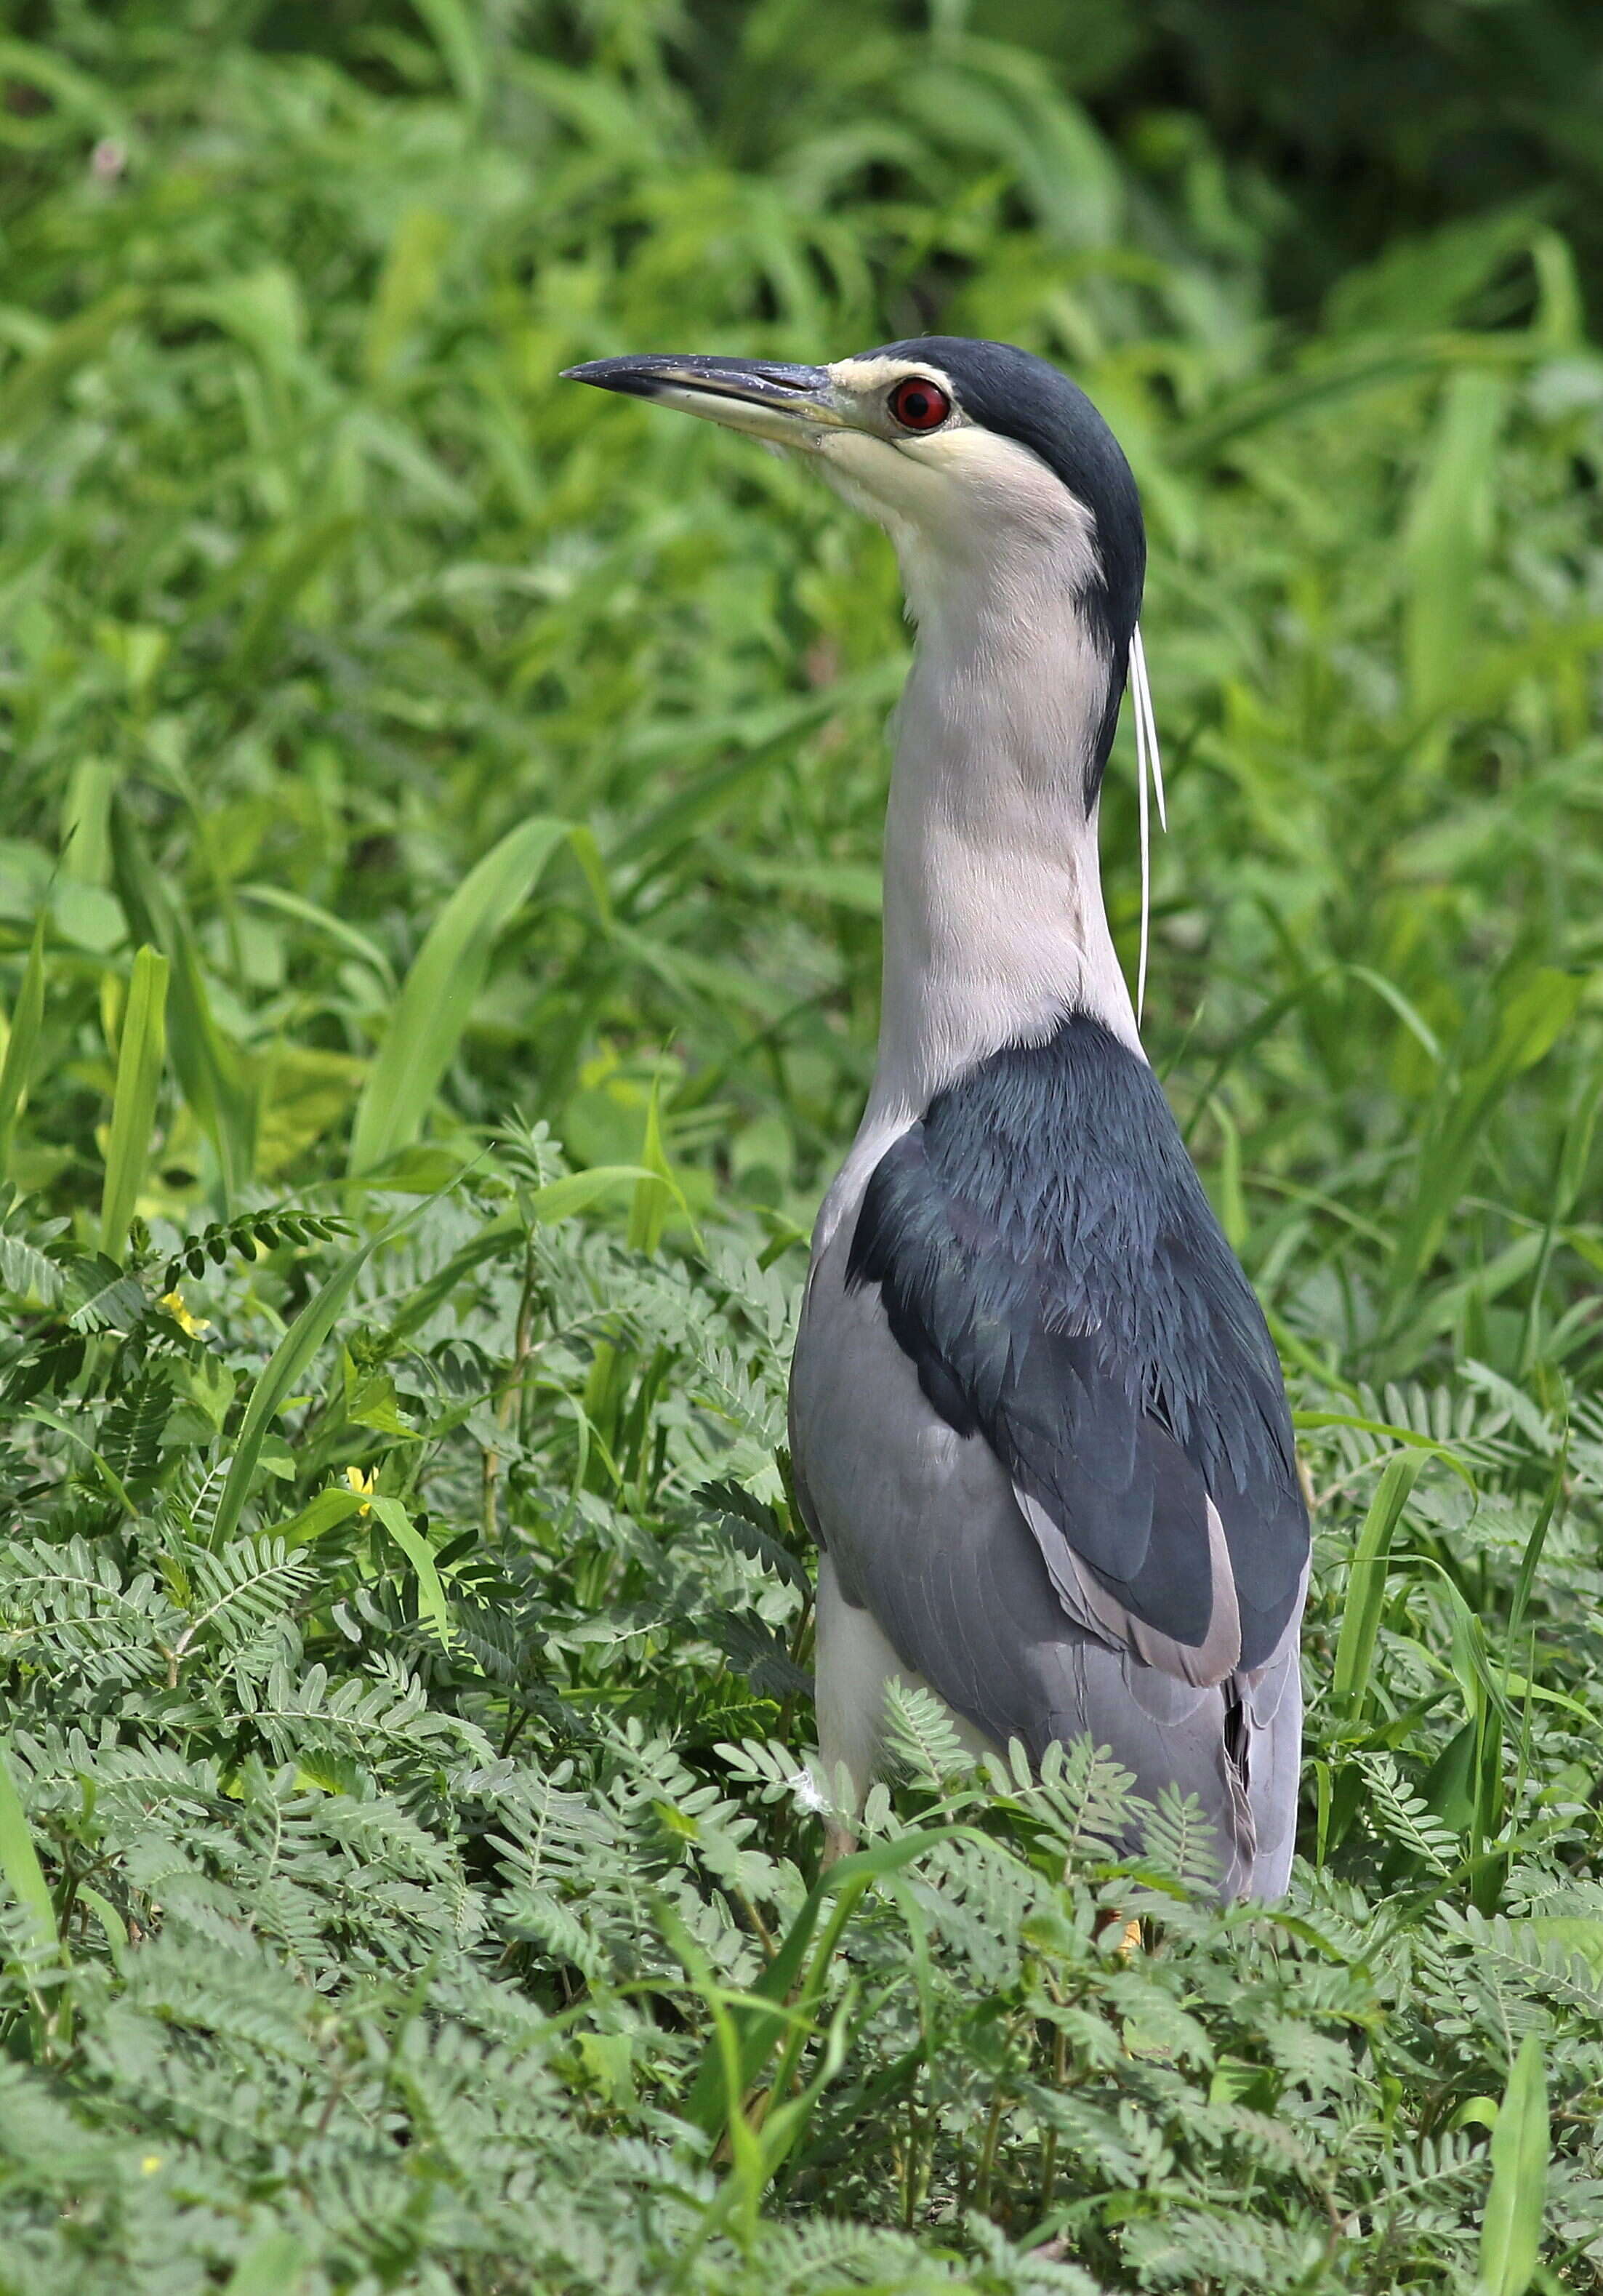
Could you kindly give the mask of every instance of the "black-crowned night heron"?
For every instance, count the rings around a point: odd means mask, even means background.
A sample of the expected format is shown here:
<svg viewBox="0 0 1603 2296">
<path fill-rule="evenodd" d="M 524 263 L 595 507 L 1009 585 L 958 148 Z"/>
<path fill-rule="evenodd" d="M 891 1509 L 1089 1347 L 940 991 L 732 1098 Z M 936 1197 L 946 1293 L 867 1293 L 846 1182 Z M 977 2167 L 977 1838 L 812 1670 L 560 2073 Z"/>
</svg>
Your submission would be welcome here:
<svg viewBox="0 0 1603 2296">
<path fill-rule="evenodd" d="M 1047 363 L 1007 345 L 929 336 L 815 368 L 705 356 L 607 358 L 570 371 L 576 379 L 682 409 L 806 456 L 834 488 L 889 531 L 919 640 L 897 720 L 885 844 L 883 1005 L 877 1070 L 860 1131 L 820 1213 L 791 1378 L 791 1434 L 797 1489 L 819 1549 L 817 1705 L 822 1763 L 861 1800 L 880 1755 L 886 1684 L 895 1676 L 932 1687 L 975 1744 L 1046 1746 L 1089 1733 L 1153 1800 L 1168 1784 L 1198 1798 L 1216 1831 L 1224 1894 L 1279 1895 L 1292 1858 L 1301 1736 L 1298 1641 L 1310 1543 L 1280 1368 L 1259 1306 L 1213 1213 L 1141 1044 L 1106 920 L 1098 862 L 1099 793 L 1128 679 L 1142 762 L 1157 763 L 1139 627 L 1146 546 L 1137 489 L 1122 450 L 1086 396 Z"/>
</svg>

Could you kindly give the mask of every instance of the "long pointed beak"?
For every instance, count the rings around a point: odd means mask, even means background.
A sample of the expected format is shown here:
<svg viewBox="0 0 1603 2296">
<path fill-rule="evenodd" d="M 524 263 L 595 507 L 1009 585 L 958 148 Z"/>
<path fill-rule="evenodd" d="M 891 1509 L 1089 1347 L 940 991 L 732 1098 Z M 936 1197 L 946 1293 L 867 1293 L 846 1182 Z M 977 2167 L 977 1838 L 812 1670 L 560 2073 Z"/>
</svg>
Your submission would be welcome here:
<svg viewBox="0 0 1603 2296">
<path fill-rule="evenodd" d="M 563 377 L 663 404 L 776 444 L 805 447 L 825 430 L 844 427 L 851 419 L 827 369 L 699 355 L 607 357 L 565 370 Z"/>
</svg>

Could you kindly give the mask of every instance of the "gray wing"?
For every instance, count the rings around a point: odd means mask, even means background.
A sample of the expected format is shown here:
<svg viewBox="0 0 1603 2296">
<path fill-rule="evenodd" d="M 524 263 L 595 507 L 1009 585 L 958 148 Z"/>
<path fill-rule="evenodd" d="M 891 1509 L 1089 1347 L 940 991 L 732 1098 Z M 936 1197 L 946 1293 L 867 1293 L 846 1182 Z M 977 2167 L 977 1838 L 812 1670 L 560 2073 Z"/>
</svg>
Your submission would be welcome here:
<svg viewBox="0 0 1603 2296">
<path fill-rule="evenodd" d="M 1007 1047 L 945 1090 L 885 1154 L 814 1271 L 797 1357 L 794 1445 L 815 1516 L 848 1596 L 871 1610 L 901 1659 L 993 1736 L 1019 1735 L 1037 1756 L 1049 1740 L 1088 1731 L 1135 1772 L 1144 1794 L 1170 1783 L 1196 1794 L 1219 1826 L 1235 1887 L 1282 1886 L 1294 1819 L 1301 1726 L 1296 1659 L 1309 1541 L 1278 1361 L 1257 1304 L 1214 1218 L 1160 1089 L 1144 1062 L 1082 1014 L 1042 1045 Z"/>
<path fill-rule="evenodd" d="M 1138 1793 L 1153 1801 L 1166 1784 L 1196 1797 L 1216 1833 L 1224 1895 L 1274 1896 L 1284 1890 L 1295 1829 L 1301 1723 L 1295 1619 L 1255 1686 L 1232 1678 L 1202 1685 L 1145 1662 L 1132 1645 L 1075 1616 L 1063 1599 L 1005 1469 L 982 1438 L 960 1435 L 928 1404 L 912 1363 L 894 1341 L 878 1290 L 845 1283 L 849 1234 L 839 1233 L 814 1269 L 797 1349 L 790 1403 L 793 1452 L 810 1528 L 830 1554 L 847 1600 L 870 1611 L 904 1664 L 924 1677 L 956 1711 L 1001 1745 L 1016 1735 L 1037 1761 L 1049 1743 L 1088 1734 L 1134 1774 Z"/>
</svg>

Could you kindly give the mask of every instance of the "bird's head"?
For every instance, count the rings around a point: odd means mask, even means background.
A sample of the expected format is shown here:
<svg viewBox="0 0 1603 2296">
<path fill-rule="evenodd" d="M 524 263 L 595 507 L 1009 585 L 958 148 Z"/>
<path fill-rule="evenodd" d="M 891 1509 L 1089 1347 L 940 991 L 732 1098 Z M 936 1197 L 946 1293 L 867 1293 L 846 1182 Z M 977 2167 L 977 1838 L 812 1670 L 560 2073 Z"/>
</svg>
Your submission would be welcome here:
<svg viewBox="0 0 1603 2296">
<path fill-rule="evenodd" d="M 920 623 L 984 594 L 1005 611 L 1039 611 L 1043 585 L 1087 618 L 1121 692 L 1130 639 L 1139 611 L 1145 566 L 1144 530 L 1134 479 L 1113 433 L 1085 394 L 1051 364 L 1011 345 L 935 335 L 887 345 L 819 367 L 712 356 L 634 356 L 602 359 L 566 371 L 569 378 L 679 409 L 806 457 L 838 492 L 887 529 L 900 555 L 911 605 Z"/>
<path fill-rule="evenodd" d="M 1049 363 L 1010 344 L 932 335 L 890 344 L 819 367 L 714 356 L 629 355 L 569 368 L 568 378 L 677 408 L 806 458 L 838 492 L 887 529 L 899 557 L 910 608 L 949 681 L 955 709 L 969 709 L 975 694 L 974 664 L 992 695 L 1004 692 L 1059 762 L 1077 755 L 1084 820 L 1092 821 L 1128 678 L 1133 689 L 1141 808 L 1142 888 L 1138 1005 L 1146 972 L 1149 894 L 1148 775 L 1163 818 L 1163 787 L 1138 624 L 1147 552 L 1136 483 L 1116 438 L 1086 394 Z"/>
</svg>

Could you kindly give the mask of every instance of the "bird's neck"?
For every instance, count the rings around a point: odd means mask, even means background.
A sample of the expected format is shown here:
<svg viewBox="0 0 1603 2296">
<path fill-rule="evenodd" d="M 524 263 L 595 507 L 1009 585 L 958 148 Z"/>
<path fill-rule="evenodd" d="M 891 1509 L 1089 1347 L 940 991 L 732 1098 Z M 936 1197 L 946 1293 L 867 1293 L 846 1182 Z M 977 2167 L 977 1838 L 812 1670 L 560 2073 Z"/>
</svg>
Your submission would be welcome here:
<svg viewBox="0 0 1603 2296">
<path fill-rule="evenodd" d="M 898 712 L 884 857 L 884 949 L 881 1031 L 875 1080 L 863 1128 L 880 1135 L 921 1115 L 935 1094 L 1004 1044 L 1045 1039 L 1067 1011 L 1089 1013 L 1139 1051 L 1135 1015 L 1107 923 L 1100 872 L 1095 803 L 1087 804 L 1089 769 L 1114 676 L 1104 645 L 1061 589 L 1042 599 L 983 589 L 921 597 L 909 578 L 920 632 L 913 668 Z"/>
</svg>

